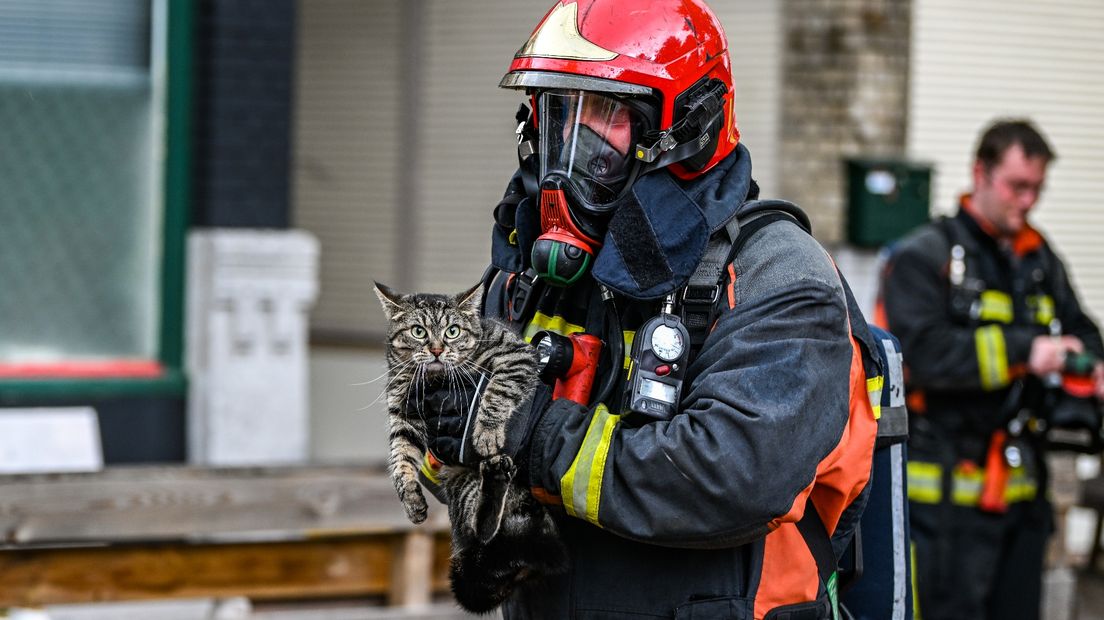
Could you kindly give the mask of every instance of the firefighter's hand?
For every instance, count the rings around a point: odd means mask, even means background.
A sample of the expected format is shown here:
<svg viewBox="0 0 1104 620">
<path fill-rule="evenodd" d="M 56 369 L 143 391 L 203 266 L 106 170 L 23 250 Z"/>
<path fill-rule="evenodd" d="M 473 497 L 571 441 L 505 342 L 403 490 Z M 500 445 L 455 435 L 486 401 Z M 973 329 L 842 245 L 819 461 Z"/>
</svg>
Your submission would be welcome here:
<svg viewBox="0 0 1104 620">
<path fill-rule="evenodd" d="M 428 384 L 420 394 L 412 394 L 407 404 L 408 410 L 425 421 L 427 447 L 439 461 L 446 465 L 456 465 L 471 466 L 479 460 L 472 446 L 471 436 L 480 395 L 482 391 L 479 386 L 486 384 L 477 377 L 472 381 L 460 379 L 435 381 Z"/>
<path fill-rule="evenodd" d="M 1084 348 L 1082 342 L 1074 336 L 1063 336 L 1055 337 L 1047 335 L 1041 335 L 1033 339 L 1028 362 L 1028 369 L 1032 374 L 1042 377 L 1052 373 L 1063 371 L 1066 355 L 1070 353 L 1081 353 Z"/>
</svg>

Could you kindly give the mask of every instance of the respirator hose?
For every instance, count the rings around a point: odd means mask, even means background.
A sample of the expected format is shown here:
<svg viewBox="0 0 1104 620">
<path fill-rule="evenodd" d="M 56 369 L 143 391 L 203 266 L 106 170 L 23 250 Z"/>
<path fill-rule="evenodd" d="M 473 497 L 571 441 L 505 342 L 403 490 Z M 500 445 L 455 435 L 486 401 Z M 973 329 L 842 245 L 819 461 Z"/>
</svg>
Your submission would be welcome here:
<svg viewBox="0 0 1104 620">
<path fill-rule="evenodd" d="M 615 306 L 612 292 L 602 284 L 601 293 L 607 316 L 606 341 L 610 355 L 610 369 L 600 385 L 592 402 L 609 404 L 608 399 L 618 385 L 623 365 L 624 353 L 624 337 L 619 314 Z"/>
</svg>

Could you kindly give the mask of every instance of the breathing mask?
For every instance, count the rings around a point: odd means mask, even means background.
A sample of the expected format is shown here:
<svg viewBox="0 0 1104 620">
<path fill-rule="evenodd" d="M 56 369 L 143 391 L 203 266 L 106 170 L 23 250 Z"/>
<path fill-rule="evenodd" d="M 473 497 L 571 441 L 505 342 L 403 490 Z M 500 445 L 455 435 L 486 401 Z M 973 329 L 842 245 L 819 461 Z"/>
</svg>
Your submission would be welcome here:
<svg viewBox="0 0 1104 620">
<path fill-rule="evenodd" d="M 639 164 L 631 151 L 650 124 L 646 103 L 623 100 L 584 91 L 551 90 L 541 93 L 539 101 L 539 137 L 541 234 L 532 246 L 532 264 L 542 279 L 553 285 L 568 287 L 584 275 L 600 249 L 610 216 L 628 192 L 639 171 Z"/>
</svg>

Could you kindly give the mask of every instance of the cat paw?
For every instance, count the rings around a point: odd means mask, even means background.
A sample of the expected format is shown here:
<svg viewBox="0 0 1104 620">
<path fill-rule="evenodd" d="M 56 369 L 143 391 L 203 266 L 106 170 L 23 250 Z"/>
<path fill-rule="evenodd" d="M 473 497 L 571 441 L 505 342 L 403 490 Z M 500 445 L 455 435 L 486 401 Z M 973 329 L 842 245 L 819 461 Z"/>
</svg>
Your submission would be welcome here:
<svg viewBox="0 0 1104 620">
<path fill-rule="evenodd" d="M 505 444 L 505 427 L 503 426 L 496 429 L 488 429 L 485 425 L 477 423 L 473 429 L 472 440 L 473 446 L 477 454 L 482 457 L 487 458 L 499 454 Z"/>
<path fill-rule="evenodd" d="M 422 492 L 416 482 L 415 483 L 405 486 L 400 496 L 406 515 L 411 522 L 415 524 L 420 524 L 426 520 L 428 511 L 428 505 Z"/>
<path fill-rule="evenodd" d="M 516 468 L 511 456 L 499 454 L 491 457 L 480 462 L 480 472 L 484 479 L 495 479 L 502 480 L 507 482 L 513 478 L 516 472 Z"/>
</svg>

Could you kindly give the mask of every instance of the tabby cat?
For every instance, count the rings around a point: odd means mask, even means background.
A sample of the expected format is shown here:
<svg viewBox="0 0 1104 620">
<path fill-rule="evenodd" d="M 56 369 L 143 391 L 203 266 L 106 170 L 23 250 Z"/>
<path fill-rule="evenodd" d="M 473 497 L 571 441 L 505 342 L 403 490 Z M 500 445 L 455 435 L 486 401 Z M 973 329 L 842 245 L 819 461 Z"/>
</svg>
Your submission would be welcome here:
<svg viewBox="0 0 1104 620">
<path fill-rule="evenodd" d="M 418 405 L 421 396 L 442 382 L 451 389 L 486 381 L 470 435 L 479 461 L 477 467 L 443 467 L 439 476 L 447 499 L 452 530 L 451 587 L 459 603 L 473 613 L 495 609 L 520 582 L 565 570 L 567 553 L 560 542 L 553 518 L 514 478 L 515 466 L 510 456 L 502 453 L 508 423 L 523 398 L 534 390 L 537 374 L 536 352 L 505 325 L 480 316 L 482 284 L 455 296 L 432 294 L 401 295 L 376 282 L 376 291 L 389 321 L 387 343 L 388 382 L 386 392 L 390 433 L 389 471 L 408 518 L 417 525 L 426 519 L 427 505 L 417 477 L 426 447 L 426 423 Z"/>
</svg>

